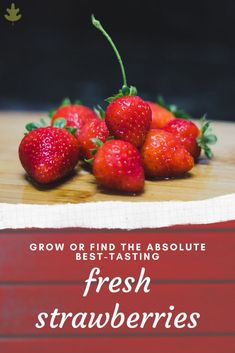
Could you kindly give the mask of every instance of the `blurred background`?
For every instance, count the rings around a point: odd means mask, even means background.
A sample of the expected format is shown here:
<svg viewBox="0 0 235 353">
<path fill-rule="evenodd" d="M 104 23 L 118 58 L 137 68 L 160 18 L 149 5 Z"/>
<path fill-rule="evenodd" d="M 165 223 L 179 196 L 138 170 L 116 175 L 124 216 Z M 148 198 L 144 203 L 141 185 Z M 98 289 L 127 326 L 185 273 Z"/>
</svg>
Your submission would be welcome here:
<svg viewBox="0 0 235 353">
<path fill-rule="evenodd" d="M 126 66 L 128 83 L 137 86 L 139 95 L 146 99 L 155 100 L 158 94 L 162 94 L 169 103 L 175 103 L 197 117 L 207 111 L 209 119 L 235 120 L 234 108 L 235 96 L 235 0 L 217 1 L 213 0 L 141 1 L 85 1 L 79 0 L 53 1 L 27 1 L 15 0 L 16 7 L 20 7 L 22 19 L 13 25 L 4 18 L 6 8 L 11 6 L 11 1 L 0 0 L 0 37 L 1 41 L 0 60 L 0 110 L 47 110 L 57 105 L 66 95 L 73 99 L 79 99 L 85 104 L 91 106 L 99 103 L 105 106 L 104 99 L 117 91 L 122 85 L 120 69 L 112 49 L 100 32 L 90 24 L 90 14 L 94 13 L 116 42 Z"/>
</svg>

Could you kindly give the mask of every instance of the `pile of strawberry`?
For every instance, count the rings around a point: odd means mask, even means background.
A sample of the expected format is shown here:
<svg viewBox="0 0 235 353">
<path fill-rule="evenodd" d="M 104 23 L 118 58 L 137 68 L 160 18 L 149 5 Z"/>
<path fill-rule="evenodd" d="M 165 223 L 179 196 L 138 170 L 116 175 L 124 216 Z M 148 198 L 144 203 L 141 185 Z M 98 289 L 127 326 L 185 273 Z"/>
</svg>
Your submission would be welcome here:
<svg viewBox="0 0 235 353">
<path fill-rule="evenodd" d="M 213 156 L 208 144 L 216 143 L 216 136 L 210 133 L 209 124 L 203 116 L 202 121 L 202 129 L 198 128 L 195 123 L 189 120 L 187 115 L 182 111 L 178 111 L 174 105 L 166 106 L 161 96 L 157 103 L 145 101 L 138 96 L 136 88 L 132 86 L 128 87 L 124 67 L 119 54 L 110 37 L 97 20 L 92 16 L 92 24 L 102 32 L 114 48 L 121 67 L 123 78 L 123 86 L 116 95 L 107 99 L 108 105 L 105 111 L 99 106 L 93 110 L 77 102 L 72 104 L 67 98 L 58 109 L 51 114 L 51 123 L 48 127 L 42 119 L 39 123 L 31 123 L 26 126 L 27 131 L 19 147 L 19 157 L 22 165 L 31 178 L 41 184 L 49 184 L 61 179 L 73 171 L 80 159 L 92 165 L 92 170 L 98 184 L 105 188 L 124 192 L 137 193 L 143 191 L 145 178 L 169 178 L 178 177 L 190 171 L 199 158 L 202 148 L 209 159 Z"/>
</svg>

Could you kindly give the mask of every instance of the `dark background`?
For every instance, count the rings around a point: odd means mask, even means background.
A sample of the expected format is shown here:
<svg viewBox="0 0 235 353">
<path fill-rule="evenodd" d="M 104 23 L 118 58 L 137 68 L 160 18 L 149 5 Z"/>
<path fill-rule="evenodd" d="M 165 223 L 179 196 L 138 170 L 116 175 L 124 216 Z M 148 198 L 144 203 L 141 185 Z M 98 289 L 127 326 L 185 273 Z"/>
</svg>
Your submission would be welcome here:
<svg viewBox="0 0 235 353">
<path fill-rule="evenodd" d="M 15 0 L 16 5 L 21 9 L 22 19 L 13 25 L 4 19 L 5 10 L 12 1 L 0 1 L 0 109 L 23 110 L 43 110 L 48 109 L 59 103 L 63 97 L 68 96 L 74 99 L 81 99 L 83 103 L 92 106 L 98 103 L 103 103 L 103 99 L 115 92 L 121 87 L 121 76 L 119 67 L 112 49 L 105 39 L 90 23 L 90 15 L 93 11 L 114 39 L 125 62 L 129 84 L 137 86 L 140 95 L 153 101 L 159 93 L 163 94 L 168 102 L 178 104 L 197 117 L 206 111 L 211 119 L 235 120 L 234 108 L 235 94 L 235 48 L 234 44 L 235 14 L 235 0 L 213 1 L 214 0 L 136 1 L 81 1 L 77 0 L 55 1 L 25 1 Z"/>
</svg>

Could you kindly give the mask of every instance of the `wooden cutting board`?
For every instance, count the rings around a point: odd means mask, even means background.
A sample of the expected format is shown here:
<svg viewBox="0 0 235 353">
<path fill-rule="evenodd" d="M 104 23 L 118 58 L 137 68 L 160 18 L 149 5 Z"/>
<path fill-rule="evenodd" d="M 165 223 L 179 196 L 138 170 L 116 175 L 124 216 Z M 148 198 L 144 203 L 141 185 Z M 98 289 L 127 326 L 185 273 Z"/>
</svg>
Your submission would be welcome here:
<svg viewBox="0 0 235 353">
<path fill-rule="evenodd" d="M 117 200 L 122 201 L 159 201 L 180 200 L 184 201 L 199 200 L 227 194 L 235 192 L 235 123 L 221 122 L 217 122 L 213 124 L 214 130 L 218 137 L 218 143 L 213 148 L 215 156 L 213 160 L 208 162 L 206 159 L 202 158 L 189 174 L 180 179 L 157 181 L 146 181 L 145 190 L 141 195 L 135 196 L 116 194 L 102 190 L 96 185 L 93 175 L 78 167 L 76 173 L 62 183 L 56 185 L 52 188 L 39 188 L 32 184 L 27 178 L 18 158 L 18 146 L 23 136 L 25 124 L 30 121 L 37 121 L 39 117 L 43 117 L 46 114 L 24 113 L 16 113 L 9 112 L 0 114 L 0 203 L 52 204 L 57 203 L 79 203 L 84 202 Z"/>
</svg>

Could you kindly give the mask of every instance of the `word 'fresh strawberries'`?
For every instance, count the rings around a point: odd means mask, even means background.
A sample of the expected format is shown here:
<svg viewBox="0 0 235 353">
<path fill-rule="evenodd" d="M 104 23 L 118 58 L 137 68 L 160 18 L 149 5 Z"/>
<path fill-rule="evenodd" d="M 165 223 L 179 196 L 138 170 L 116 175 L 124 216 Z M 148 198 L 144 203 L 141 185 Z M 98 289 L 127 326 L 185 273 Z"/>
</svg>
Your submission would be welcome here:
<svg viewBox="0 0 235 353">
<path fill-rule="evenodd" d="M 95 139 L 99 139 L 100 141 L 104 143 L 107 139 L 109 135 L 109 131 L 104 121 L 100 119 L 95 119 L 85 124 L 81 130 L 81 132 L 78 138 L 79 145 L 82 156 L 87 159 L 90 159 L 94 156 L 97 145 L 91 140 Z"/>
<path fill-rule="evenodd" d="M 168 110 L 156 103 L 150 102 L 148 100 L 147 104 L 148 103 L 150 107 L 152 112 L 152 116 L 151 129 L 163 128 L 168 122 L 176 118 L 175 117 L 169 110 Z"/>
<path fill-rule="evenodd" d="M 81 129 L 87 122 L 98 118 L 94 111 L 87 107 L 83 105 L 73 104 L 66 104 L 68 105 L 63 105 L 56 110 L 53 114 L 52 116 L 51 125 L 53 125 L 55 120 L 59 118 L 63 118 L 65 119 L 67 123 L 67 127 L 73 127 L 77 129 L 76 134 L 76 136 L 79 136 Z"/>
<path fill-rule="evenodd" d="M 112 140 L 103 144 L 98 150 L 95 156 L 93 164 L 93 172 L 98 184 L 109 189 L 133 193 L 136 193 L 142 191 L 144 184 L 144 171 L 142 165 L 140 153 L 138 151 L 134 146 L 127 142 L 120 140 Z"/>
<path fill-rule="evenodd" d="M 28 174 L 37 182 L 43 184 L 47 184 L 56 181 L 69 174 L 75 167 L 79 159 L 79 148 L 77 139 L 68 131 L 63 128 L 49 126 L 35 129 L 26 134 L 22 140 L 19 147 L 19 157 L 23 167 Z"/>
<path fill-rule="evenodd" d="M 148 131 L 144 145 L 142 147 L 141 152 L 143 163 L 144 169 L 147 176 L 157 178 L 166 178 L 177 177 L 187 172 L 193 168 L 194 164 L 194 160 L 190 154 L 174 136 L 170 133 L 166 131 L 158 129 Z"/>
<path fill-rule="evenodd" d="M 134 146 L 139 147 L 143 144 L 146 134 L 150 127 L 152 114 L 149 105 L 138 96 L 123 96 L 112 101 L 107 107 L 105 116 L 105 120 L 110 131 L 116 138 L 131 142 Z"/>
</svg>

